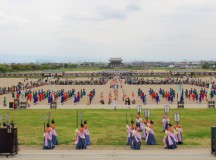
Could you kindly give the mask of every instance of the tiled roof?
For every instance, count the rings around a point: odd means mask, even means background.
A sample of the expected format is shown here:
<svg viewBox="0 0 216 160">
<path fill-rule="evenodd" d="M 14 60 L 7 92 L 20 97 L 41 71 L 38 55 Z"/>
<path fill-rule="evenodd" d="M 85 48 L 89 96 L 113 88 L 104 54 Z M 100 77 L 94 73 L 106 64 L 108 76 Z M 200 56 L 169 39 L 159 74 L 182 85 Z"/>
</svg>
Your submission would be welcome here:
<svg viewBox="0 0 216 160">
<path fill-rule="evenodd" d="M 109 62 L 110 61 L 123 61 L 122 58 L 110 58 Z"/>
</svg>

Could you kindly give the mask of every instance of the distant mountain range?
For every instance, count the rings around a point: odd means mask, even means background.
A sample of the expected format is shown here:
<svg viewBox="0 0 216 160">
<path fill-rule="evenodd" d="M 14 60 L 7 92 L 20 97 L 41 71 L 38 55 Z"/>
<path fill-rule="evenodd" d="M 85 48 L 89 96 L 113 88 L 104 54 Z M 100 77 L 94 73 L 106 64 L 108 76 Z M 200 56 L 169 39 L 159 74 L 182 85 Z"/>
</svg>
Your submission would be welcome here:
<svg viewBox="0 0 216 160">
<path fill-rule="evenodd" d="M 114 57 L 107 57 L 105 58 L 101 56 L 95 57 L 90 57 L 92 58 L 87 57 L 69 56 L 59 56 L 53 55 L 55 56 L 46 55 L 40 56 L 42 55 L 23 55 L 17 56 L 19 55 L 15 55 L 1 54 L 0 52 L 0 63 L 77 63 L 88 62 L 105 63 L 109 63 L 109 59 L 112 58 L 116 58 Z M 152 62 L 169 62 L 167 61 L 146 61 L 141 59 L 138 61 L 133 58 L 129 59 L 124 59 L 124 57 L 122 57 L 123 61 L 123 63 L 129 63 Z M 180 61 L 172 61 L 172 63 L 177 62 L 182 62 L 187 60 L 179 60 Z M 188 60 L 189 61 L 191 61 L 193 62 L 194 60 Z M 196 62 L 200 61 L 198 60 L 195 60 Z M 212 62 L 211 60 L 208 61 Z M 209 60 L 204 60 L 207 61 Z M 203 60 L 199 60 L 201 61 Z"/>
</svg>

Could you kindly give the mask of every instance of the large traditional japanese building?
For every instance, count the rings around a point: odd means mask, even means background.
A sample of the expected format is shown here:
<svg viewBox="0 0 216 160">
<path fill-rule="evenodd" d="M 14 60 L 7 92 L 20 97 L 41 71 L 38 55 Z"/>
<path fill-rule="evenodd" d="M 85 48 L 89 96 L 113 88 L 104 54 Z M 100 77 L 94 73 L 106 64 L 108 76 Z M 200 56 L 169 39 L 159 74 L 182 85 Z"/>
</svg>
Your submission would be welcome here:
<svg viewBox="0 0 216 160">
<path fill-rule="evenodd" d="M 109 66 L 112 67 L 119 67 L 123 66 L 122 60 L 123 62 L 122 58 L 110 58 L 109 62 L 110 60 Z"/>
</svg>

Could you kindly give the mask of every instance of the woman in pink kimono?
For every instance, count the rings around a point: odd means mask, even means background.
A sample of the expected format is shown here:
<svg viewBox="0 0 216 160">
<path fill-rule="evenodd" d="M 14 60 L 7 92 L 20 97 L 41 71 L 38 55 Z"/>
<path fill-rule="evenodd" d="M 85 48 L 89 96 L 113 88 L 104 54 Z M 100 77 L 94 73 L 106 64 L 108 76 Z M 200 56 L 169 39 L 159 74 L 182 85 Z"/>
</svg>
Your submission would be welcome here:
<svg viewBox="0 0 216 160">
<path fill-rule="evenodd" d="M 149 123 L 151 122 L 147 119 L 145 119 L 142 124 L 143 129 L 142 130 L 142 139 L 146 139 L 146 134 L 147 136 L 146 129 L 145 127 L 146 127 L 148 123 Z"/>
<path fill-rule="evenodd" d="M 51 122 L 51 127 L 50 128 L 52 136 L 52 140 L 54 145 L 58 145 L 59 144 L 57 134 L 55 128 L 55 123 L 53 119 Z"/>
<path fill-rule="evenodd" d="M 140 150 L 141 146 L 141 136 L 139 132 L 139 128 L 137 124 L 136 130 L 132 131 L 132 132 L 134 136 L 134 140 L 132 142 L 132 148 L 136 150 Z"/>
<path fill-rule="evenodd" d="M 163 132 L 166 132 L 164 131 L 168 129 L 169 120 L 169 116 L 165 114 L 162 119 L 163 127 Z"/>
<path fill-rule="evenodd" d="M 174 133 L 175 139 L 176 139 L 178 144 L 183 144 L 182 133 L 182 128 L 180 124 L 179 126 L 178 122 L 174 127 Z"/>
<path fill-rule="evenodd" d="M 44 140 L 43 149 L 53 149 L 55 146 L 52 141 L 52 137 L 50 129 L 50 125 L 48 123 L 47 125 L 47 129 L 45 133 L 44 134 Z"/>
<path fill-rule="evenodd" d="M 76 143 L 76 149 L 86 149 L 87 147 L 85 139 L 84 128 L 83 130 L 84 125 L 82 123 L 81 125 L 81 129 L 80 130 L 76 129 L 75 131 L 76 135 L 75 145 Z"/>
<path fill-rule="evenodd" d="M 132 142 L 134 139 L 133 134 L 132 136 L 132 132 L 135 128 L 134 127 L 134 122 L 132 119 L 131 124 L 129 127 L 128 125 L 126 126 L 127 132 L 127 145 L 130 146 L 131 146 Z"/>
<path fill-rule="evenodd" d="M 163 140 L 164 144 L 165 144 L 165 148 L 169 149 L 173 149 L 177 148 L 177 146 L 175 138 L 173 133 L 172 132 L 172 127 L 171 129 L 172 125 L 170 123 L 168 128 L 169 129 L 165 131 L 165 136 Z"/>
<path fill-rule="evenodd" d="M 147 133 L 146 140 L 146 144 L 149 145 L 156 145 L 157 143 L 154 135 L 153 126 L 153 121 L 149 121 L 151 122 L 149 123 L 148 124 L 145 128 Z"/>
<path fill-rule="evenodd" d="M 87 121 L 88 120 L 84 121 L 84 125 L 83 130 L 84 128 L 84 133 L 85 137 L 86 145 L 90 145 L 91 144 L 90 137 L 90 133 L 87 127 Z"/>
</svg>

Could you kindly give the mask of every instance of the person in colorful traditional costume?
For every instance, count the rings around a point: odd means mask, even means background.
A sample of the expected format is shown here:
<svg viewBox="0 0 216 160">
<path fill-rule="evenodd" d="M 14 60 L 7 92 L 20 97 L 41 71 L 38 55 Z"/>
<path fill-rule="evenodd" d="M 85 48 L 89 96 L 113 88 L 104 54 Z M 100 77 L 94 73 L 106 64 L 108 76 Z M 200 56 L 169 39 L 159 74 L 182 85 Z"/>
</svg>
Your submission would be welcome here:
<svg viewBox="0 0 216 160">
<path fill-rule="evenodd" d="M 91 143 L 90 137 L 90 133 L 87 126 L 87 121 L 88 120 L 84 121 L 84 125 L 83 130 L 84 128 L 84 133 L 85 137 L 86 145 L 90 145 Z"/>
<path fill-rule="evenodd" d="M 157 143 L 154 135 L 153 126 L 153 121 L 149 121 L 151 122 L 146 124 L 148 125 L 145 126 L 146 134 L 147 132 L 146 140 L 146 144 L 149 145 L 156 145 Z"/>
<path fill-rule="evenodd" d="M 76 135 L 75 143 L 76 145 L 76 149 L 86 149 L 87 147 L 85 138 L 84 129 L 83 130 L 84 125 L 82 123 L 81 126 L 80 130 L 76 129 L 75 131 Z"/>
<path fill-rule="evenodd" d="M 52 137 L 50 127 L 49 123 L 48 125 L 47 123 L 47 128 L 45 133 L 44 134 L 44 140 L 43 149 L 52 149 L 56 146 L 53 144 Z"/>
<path fill-rule="evenodd" d="M 55 128 L 55 123 L 53 119 L 51 122 L 51 127 L 50 128 L 52 136 L 52 141 L 54 145 L 58 145 L 59 143 L 57 135 Z"/>
<path fill-rule="evenodd" d="M 140 129 L 138 125 L 136 125 L 136 129 L 132 131 L 132 133 L 134 136 L 134 138 L 132 142 L 131 147 L 136 150 L 140 150 L 141 146 L 141 137 L 139 131 Z"/>
<path fill-rule="evenodd" d="M 134 126 L 134 122 L 132 119 L 131 124 L 129 127 L 128 125 L 126 126 L 127 132 L 127 145 L 130 146 L 131 146 L 133 139 L 134 141 L 134 137 L 132 133 L 132 131 L 136 128 Z"/>
<path fill-rule="evenodd" d="M 168 128 L 165 132 L 165 135 L 163 141 L 165 145 L 165 148 L 169 149 L 173 149 L 177 148 L 177 146 L 174 134 L 172 132 L 172 126 L 169 122 L 169 127 Z"/>
</svg>

